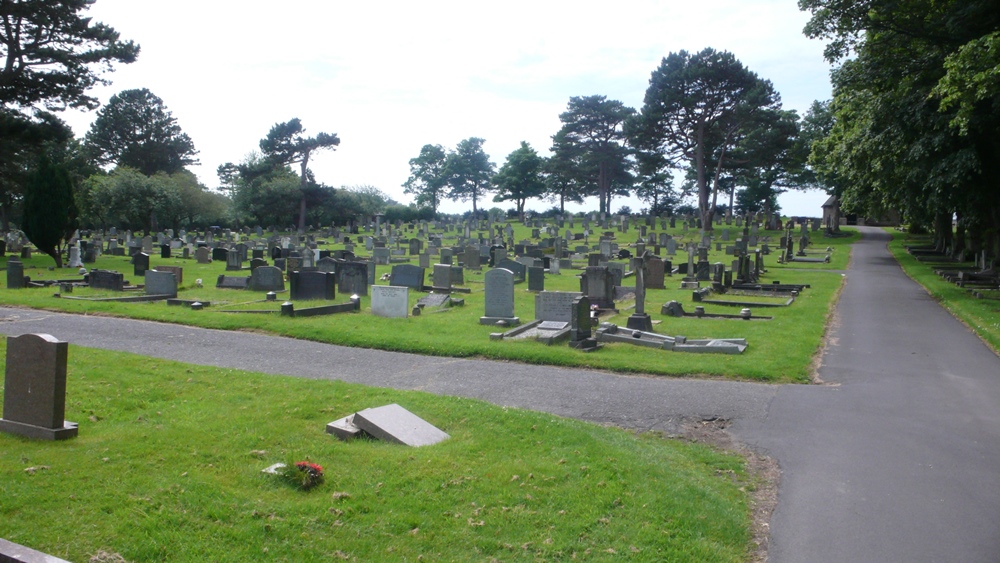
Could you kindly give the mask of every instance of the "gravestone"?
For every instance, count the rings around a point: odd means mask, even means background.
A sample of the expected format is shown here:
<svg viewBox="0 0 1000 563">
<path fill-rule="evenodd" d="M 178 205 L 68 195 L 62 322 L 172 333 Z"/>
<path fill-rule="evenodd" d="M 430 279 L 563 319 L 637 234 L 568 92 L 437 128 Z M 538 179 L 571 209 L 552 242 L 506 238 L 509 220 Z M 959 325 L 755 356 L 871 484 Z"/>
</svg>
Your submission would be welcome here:
<svg viewBox="0 0 1000 563">
<path fill-rule="evenodd" d="M 23 265 L 24 264 L 15 258 L 17 257 L 12 257 L 8 259 L 7 266 L 7 289 L 21 289 L 26 286 Z"/>
<path fill-rule="evenodd" d="M 452 283 L 452 266 L 448 264 L 435 264 L 432 273 L 432 285 L 435 290 L 450 292 Z"/>
<path fill-rule="evenodd" d="M 646 259 L 649 254 L 644 254 L 637 259 L 635 270 L 635 305 L 634 312 L 627 320 L 627 328 L 647 332 L 652 332 L 652 326 L 651 317 L 644 311 L 645 297 Z"/>
<path fill-rule="evenodd" d="M 411 288 L 417 291 L 423 291 L 425 275 L 425 269 L 421 267 L 407 264 L 393 266 L 390 275 L 390 285 L 395 286 Z"/>
<path fill-rule="evenodd" d="M 152 270 L 148 270 L 145 274 L 145 290 L 147 295 L 166 295 L 173 297 L 177 297 L 177 281 L 176 277 L 172 272 Z"/>
<path fill-rule="evenodd" d="M 7 342 L 3 413 L 0 419 L 0 431 L 35 439 L 52 440 L 62 440 L 75 437 L 78 433 L 77 423 L 64 421 L 68 347 L 68 343 L 59 341 L 49 334 L 25 334 L 17 337 L 8 337 Z"/>
<path fill-rule="evenodd" d="M 352 420 L 353 424 L 376 439 L 393 443 L 415 447 L 435 444 L 450 437 L 449 435 L 397 404 L 392 404 L 381 407 L 363 410 L 354 414 Z"/>
<path fill-rule="evenodd" d="M 318 271 L 327 272 L 336 272 L 337 268 L 337 260 L 329 256 L 325 256 L 317 261 L 316 266 Z"/>
<path fill-rule="evenodd" d="M 519 325 L 520 319 L 514 316 L 514 274 L 509 270 L 502 268 L 494 268 L 484 273 L 485 299 L 485 311 L 484 316 L 480 318 L 480 324 L 491 325 L 502 321 L 510 326 Z"/>
<path fill-rule="evenodd" d="M 216 286 L 217 289 L 241 289 L 239 290 L 247 289 L 249 286 L 250 277 L 238 276 L 227 276 L 223 274 L 218 276 Z"/>
<path fill-rule="evenodd" d="M 68 260 L 67 267 L 72 268 L 79 268 L 83 266 L 83 263 L 80 256 L 80 248 L 76 246 L 71 246 L 69 249 L 69 256 Z"/>
<path fill-rule="evenodd" d="M 388 265 L 390 262 L 390 258 L 391 254 L 390 249 L 386 248 L 373 248 L 373 257 L 376 265 Z"/>
<path fill-rule="evenodd" d="M 94 289 L 98 289 L 116 291 L 123 291 L 124 285 L 124 279 L 122 273 L 112 271 L 92 269 L 87 277 L 89 286 Z"/>
<path fill-rule="evenodd" d="M 368 286 L 374 284 L 369 284 L 368 269 L 368 262 L 342 262 L 338 264 L 338 272 L 337 276 L 338 284 L 338 290 L 341 294 L 349 296 L 354 295 L 363 296 L 368 295 Z"/>
<path fill-rule="evenodd" d="M 665 262 L 657 256 L 651 255 L 645 259 L 646 271 L 646 288 L 651 289 L 665 289 L 664 281 L 665 279 Z"/>
<path fill-rule="evenodd" d="M 177 285 L 179 286 L 183 285 L 183 268 L 178 266 L 158 266 L 153 269 L 161 272 L 169 272 L 174 274 L 176 281 Z"/>
<path fill-rule="evenodd" d="M 333 300 L 335 296 L 335 274 L 316 271 L 294 271 L 289 274 L 290 290 L 290 297 L 291 301 L 302 300 Z"/>
<path fill-rule="evenodd" d="M 582 295 L 577 292 L 543 291 L 536 295 L 535 300 L 535 319 L 545 321 L 561 322 L 570 323 L 572 316 L 572 311 L 573 301 Z"/>
<path fill-rule="evenodd" d="M 212 256 L 212 261 L 226 261 L 228 256 L 229 252 L 226 248 L 220 247 L 216 247 L 211 250 Z"/>
<path fill-rule="evenodd" d="M 170 244 L 164 244 L 160 245 L 160 254 L 161 258 L 167 259 L 171 257 L 171 248 Z"/>
<path fill-rule="evenodd" d="M 226 271 L 240 271 L 242 268 L 242 263 L 239 251 L 234 249 L 226 253 Z"/>
<path fill-rule="evenodd" d="M 144 252 L 141 252 L 133 256 L 134 276 L 145 276 L 146 269 L 149 269 L 149 255 Z"/>
<path fill-rule="evenodd" d="M 480 251 L 479 247 L 475 246 L 471 246 L 466 248 L 464 253 L 463 264 L 466 269 L 478 270 L 481 268 Z"/>
<path fill-rule="evenodd" d="M 409 312 L 408 301 L 408 296 L 409 288 L 392 286 L 374 285 L 371 289 L 371 305 L 372 313 L 377 316 L 391 318 L 406 318 Z"/>
<path fill-rule="evenodd" d="M 208 264 L 212 262 L 210 251 L 207 247 L 198 247 L 195 251 L 195 257 L 198 264 Z"/>
<path fill-rule="evenodd" d="M 528 291 L 544 291 L 545 287 L 544 278 L 544 268 L 540 267 L 528 267 Z"/>
<path fill-rule="evenodd" d="M 524 282 L 526 277 L 526 267 L 522 263 L 512 260 L 506 259 L 498 261 L 496 267 L 511 271 L 514 275 L 515 283 Z"/>
<path fill-rule="evenodd" d="M 251 270 L 249 285 L 249 289 L 256 291 L 272 291 L 277 292 L 285 290 L 284 277 L 282 270 L 274 266 L 260 266 Z"/>
<path fill-rule="evenodd" d="M 584 295 L 573 300 L 573 304 L 571 309 L 570 332 L 570 340 L 569 345 L 574 348 L 590 351 L 598 348 L 598 343 L 592 336 L 591 309 L 591 304 L 589 299 Z"/>
<path fill-rule="evenodd" d="M 606 309 L 614 309 L 614 279 L 612 274 L 607 267 L 596 266 L 598 267 L 587 267 L 580 279 L 581 293 L 588 298 L 589 304 L 596 304 L 599 308 Z"/>
</svg>

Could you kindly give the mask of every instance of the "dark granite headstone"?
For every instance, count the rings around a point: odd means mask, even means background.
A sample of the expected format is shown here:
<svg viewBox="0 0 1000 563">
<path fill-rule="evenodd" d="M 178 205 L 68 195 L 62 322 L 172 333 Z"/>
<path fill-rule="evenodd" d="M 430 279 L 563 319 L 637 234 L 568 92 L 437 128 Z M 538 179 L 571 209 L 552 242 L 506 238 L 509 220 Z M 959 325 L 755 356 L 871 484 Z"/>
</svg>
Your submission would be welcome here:
<svg viewBox="0 0 1000 563">
<path fill-rule="evenodd" d="M 219 275 L 217 280 L 216 289 L 247 289 L 249 286 L 250 277 L 238 276 L 233 276 Z"/>
<path fill-rule="evenodd" d="M 390 285 L 394 286 L 407 287 L 419 291 L 423 290 L 425 275 L 425 269 L 420 267 L 409 264 L 393 265 L 390 276 Z"/>
<path fill-rule="evenodd" d="M 141 252 L 134 255 L 132 260 L 134 267 L 134 276 L 142 277 L 145 276 L 145 272 L 149 269 L 149 255 L 143 252 Z"/>
<path fill-rule="evenodd" d="M 25 278 L 24 274 L 23 263 L 18 260 L 14 257 L 11 257 L 7 263 L 7 289 L 21 289 L 25 287 Z"/>
<path fill-rule="evenodd" d="M 326 272 L 314 271 L 297 271 L 289 273 L 290 291 L 290 300 L 333 300 L 335 296 L 335 274 Z"/>
<path fill-rule="evenodd" d="M 508 270 L 512 272 L 516 283 L 525 281 L 526 277 L 526 268 L 524 264 L 513 260 L 503 259 L 497 263 L 496 267 Z"/>
<path fill-rule="evenodd" d="M 342 294 L 347 296 L 356 295 L 363 296 L 368 295 L 368 262 L 342 262 L 337 264 L 338 271 L 337 276 L 339 286 L 338 291 Z"/>
<path fill-rule="evenodd" d="M 37 439 L 60 440 L 75 437 L 78 432 L 77 424 L 64 421 L 68 344 L 46 334 L 27 334 L 16 337 L 8 337 L 7 343 L 3 417 L 0 421 L 0 431 Z"/>
<path fill-rule="evenodd" d="M 99 270 L 95 269 L 90 271 L 88 275 L 88 282 L 90 287 L 94 289 L 99 289 L 117 291 L 123 291 L 124 285 L 124 279 L 123 274 L 118 272 L 105 270 Z"/>
<path fill-rule="evenodd" d="M 528 291 L 544 291 L 545 287 L 544 278 L 544 268 L 540 267 L 528 267 Z"/>
<path fill-rule="evenodd" d="M 229 251 L 225 248 L 220 247 L 212 248 L 212 261 L 223 261 L 227 260 L 228 255 Z"/>
</svg>

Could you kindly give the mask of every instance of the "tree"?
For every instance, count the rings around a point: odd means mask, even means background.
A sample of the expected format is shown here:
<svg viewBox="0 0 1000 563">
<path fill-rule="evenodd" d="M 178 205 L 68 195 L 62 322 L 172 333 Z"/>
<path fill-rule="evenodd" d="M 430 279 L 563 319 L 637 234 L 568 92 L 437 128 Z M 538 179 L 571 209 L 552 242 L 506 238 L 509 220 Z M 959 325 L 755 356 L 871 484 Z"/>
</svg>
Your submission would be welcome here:
<svg viewBox="0 0 1000 563">
<path fill-rule="evenodd" d="M 67 143 L 73 138 L 72 130 L 61 120 L 53 114 L 37 110 L 31 118 L 19 112 L 3 109 L 0 112 L 0 223 L 4 232 L 9 231 L 9 222 L 16 203 L 20 201 L 22 190 L 30 171 L 35 167 L 46 148 Z"/>
<path fill-rule="evenodd" d="M 260 147 L 264 155 L 272 161 L 286 165 L 300 163 L 300 172 L 298 232 L 305 232 L 307 209 L 310 199 L 317 200 L 321 195 L 311 178 L 308 168 L 309 159 L 316 150 L 333 149 L 341 143 L 337 134 L 320 133 L 313 137 L 304 137 L 305 131 L 297 117 L 287 122 L 275 124 L 264 139 L 260 140 Z"/>
<path fill-rule="evenodd" d="M 495 167 L 483 149 L 484 139 L 473 137 L 459 142 L 455 150 L 449 153 L 445 162 L 444 170 L 450 188 L 449 197 L 463 201 L 471 200 L 473 205 L 472 213 L 475 217 L 477 213 L 477 203 L 490 189 Z"/>
<path fill-rule="evenodd" d="M 526 142 L 522 141 L 519 148 L 509 154 L 506 161 L 501 167 L 493 179 L 494 184 L 499 192 L 493 197 L 493 202 L 514 201 L 516 205 L 519 219 L 523 221 L 524 215 L 524 206 L 527 199 L 542 196 L 545 192 L 546 185 L 543 176 L 543 169 L 544 161 L 532 147 Z"/>
<path fill-rule="evenodd" d="M 51 162 L 48 155 L 43 154 L 35 170 L 28 178 L 24 194 L 24 216 L 21 229 L 38 250 L 54 258 L 57 269 L 62 267 L 62 250 L 63 242 L 69 240 L 77 226 L 77 213 L 74 199 L 72 179 L 64 166 Z"/>
<path fill-rule="evenodd" d="M 629 171 L 631 165 L 628 160 L 629 152 L 625 145 L 626 137 L 623 125 L 636 111 L 626 106 L 622 102 L 595 95 L 582 97 L 571 97 L 566 111 L 559 116 L 563 126 L 553 137 L 552 153 L 561 161 L 574 163 L 565 172 L 575 169 L 576 183 L 593 187 L 593 193 L 599 197 L 599 208 L 601 212 L 610 212 L 610 201 L 615 185 L 629 187 L 632 181 Z"/>
<path fill-rule="evenodd" d="M 93 2 L 89 0 L 3 0 L 0 4 L 0 57 L 5 61 L 0 67 L 0 103 L 5 107 L 27 107 L 42 103 L 49 109 L 70 107 L 92 109 L 97 108 L 97 100 L 86 93 L 93 85 L 109 83 L 100 76 L 101 71 L 110 70 L 113 63 L 134 63 L 140 48 L 131 41 L 120 41 L 118 31 L 83 15 Z"/>
<path fill-rule="evenodd" d="M 124 90 L 112 97 L 107 105 L 100 109 L 85 139 L 85 144 L 97 163 L 104 165 L 112 164 L 133 168 L 148 176 L 161 172 L 174 174 L 188 165 L 197 164 L 195 147 L 188 135 L 184 133 L 162 100 L 147 89 Z"/>
<path fill-rule="evenodd" d="M 585 190 L 584 186 L 578 182 L 578 175 L 574 166 L 573 158 L 565 151 L 555 153 L 544 160 L 543 165 L 547 199 L 559 202 L 560 213 L 565 213 L 565 206 L 566 202 L 583 203 Z"/>
<path fill-rule="evenodd" d="M 410 176 L 403 185 L 404 193 L 416 195 L 415 203 L 419 206 L 429 206 L 435 214 L 441 199 L 445 194 L 448 184 L 448 179 L 445 173 L 445 165 L 447 158 L 447 153 L 441 145 L 435 145 L 427 144 L 422 147 L 419 156 L 409 160 Z"/>
<path fill-rule="evenodd" d="M 673 177 L 670 162 L 657 153 L 647 153 L 637 152 L 638 183 L 636 189 L 636 196 L 642 201 L 649 204 L 649 214 L 656 215 L 670 211 L 680 202 L 681 194 L 673 187 Z"/>
<path fill-rule="evenodd" d="M 174 217 L 183 206 L 180 191 L 167 175 L 162 173 L 152 176 L 147 176 L 136 170 L 125 167 L 115 168 L 110 174 L 95 174 L 85 181 L 78 198 L 82 203 L 81 207 L 84 215 L 91 224 L 101 227 L 115 226 L 135 230 L 143 230 L 148 234 L 157 230 L 157 216 Z"/>
<path fill-rule="evenodd" d="M 635 146 L 645 152 L 660 152 L 673 162 L 687 161 L 693 171 L 698 194 L 699 210 L 704 227 L 710 231 L 717 204 L 719 181 L 732 158 L 732 152 L 743 129 L 750 125 L 758 112 L 770 109 L 777 110 L 780 106 L 779 98 L 769 81 L 763 80 L 743 66 L 731 53 L 708 48 L 694 55 L 684 51 L 670 54 L 652 74 L 640 115 L 629 123 L 629 132 Z"/>
<path fill-rule="evenodd" d="M 299 210 L 299 200 L 302 196 L 300 179 L 288 166 L 269 160 L 259 153 L 251 153 L 239 164 L 227 163 L 219 166 L 218 173 L 224 188 L 228 190 L 233 203 L 233 217 L 240 221 L 254 221 L 259 225 L 287 225 L 293 222 Z"/>
<path fill-rule="evenodd" d="M 970 250 L 988 249 L 995 255 L 1000 252 L 1000 124 L 1000 94 L 994 72 L 998 65 L 995 35 L 1000 27 L 1000 6 L 989 0 L 902 1 L 872 0 L 855 6 L 836 0 L 800 0 L 800 7 L 814 14 L 804 32 L 809 36 L 830 40 L 826 58 L 842 65 L 833 72 L 834 98 L 831 109 L 835 120 L 828 136 L 813 145 L 813 161 L 844 186 L 841 202 L 846 210 L 877 216 L 888 208 L 898 209 L 912 226 L 933 223 L 939 247 L 959 256 Z M 958 216 L 958 230 L 953 233 L 952 218 Z"/>
<path fill-rule="evenodd" d="M 732 175 L 734 186 L 743 186 L 741 205 L 743 212 L 760 212 L 769 213 L 777 209 L 777 196 L 788 189 L 813 186 L 804 180 L 803 173 L 809 152 L 799 141 L 799 118 L 795 110 L 765 110 L 757 113 L 734 151 L 737 165 Z M 734 204 L 731 190 L 730 209 Z"/>
</svg>

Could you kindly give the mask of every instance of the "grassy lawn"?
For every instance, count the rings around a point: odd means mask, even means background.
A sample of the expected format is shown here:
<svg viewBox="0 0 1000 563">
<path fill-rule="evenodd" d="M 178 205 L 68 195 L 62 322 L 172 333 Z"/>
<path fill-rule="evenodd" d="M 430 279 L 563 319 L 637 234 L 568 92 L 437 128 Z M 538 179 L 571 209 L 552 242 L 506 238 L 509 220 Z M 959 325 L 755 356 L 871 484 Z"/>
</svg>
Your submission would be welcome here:
<svg viewBox="0 0 1000 563">
<path fill-rule="evenodd" d="M 647 290 L 646 312 L 653 316 L 655 332 L 692 338 L 746 338 L 750 346 L 743 355 L 734 356 L 673 353 L 622 344 L 608 345 L 597 353 L 584 354 L 564 346 L 547 346 L 534 342 L 490 341 L 489 334 L 499 329 L 478 324 L 484 310 L 483 272 L 465 271 L 465 284 L 472 292 L 463 296 L 466 305 L 405 319 L 385 319 L 370 314 L 370 298 L 362 298 L 362 312 L 310 318 L 282 318 L 276 313 L 287 293 L 270 303 L 261 302 L 264 294 L 241 290 L 214 289 L 215 280 L 224 270 L 224 264 L 199 265 L 192 259 L 151 257 L 151 265 L 183 266 L 185 279 L 179 297 L 212 302 L 211 306 L 199 312 L 158 302 L 136 303 L 93 302 L 54 298 L 55 289 L 0 290 L 0 303 L 78 313 L 112 315 L 230 330 L 251 330 L 350 346 L 458 357 L 472 357 L 678 376 L 715 376 L 777 382 L 807 382 L 812 359 L 820 345 L 834 297 L 843 281 L 838 271 L 846 268 L 853 237 L 833 239 L 815 238 L 814 247 L 833 249 L 831 264 L 777 264 L 776 253 L 764 258 L 769 270 L 761 281 L 812 285 L 789 307 L 754 310 L 756 316 L 775 316 L 769 321 L 675 318 L 659 314 L 661 305 L 674 299 L 691 312 L 695 305 L 690 290 L 681 290 L 679 277 L 666 277 L 666 290 Z M 35 280 L 79 277 L 72 270 L 50 271 L 51 259 L 36 256 L 26 262 L 25 273 Z M 534 296 L 523 283 L 515 286 L 515 312 L 524 322 L 534 319 Z M 560 275 L 546 275 L 546 290 L 579 291 L 578 270 L 563 270 Z M 136 283 L 141 283 L 124 257 L 102 256 L 92 267 L 122 271 Z M 620 314 L 603 320 L 624 326 L 632 303 L 624 302 L 619 305 Z M 731 264 L 732 258 L 712 245 L 709 261 Z M 268 309 L 275 314 L 226 314 L 222 310 Z M 698 232 L 673 229 L 673 234 L 682 241 L 694 241 Z M 109 296 L 104 292 L 77 288 L 72 297 Z M 733 306 L 706 305 L 706 312 L 733 314 Z M 519 240 L 530 235 L 528 228 L 517 224 L 514 237 Z M 775 248 L 782 233 L 761 231 Z M 619 235 L 619 244 L 636 239 L 634 233 Z M 673 262 L 687 261 L 685 252 L 678 251 Z M 391 266 L 378 266 L 378 276 L 390 272 Z M 414 304 L 421 295 L 411 291 L 409 303 Z M 298 308 L 325 302 L 300 302 Z M 204 287 L 196 288 L 196 280 L 201 278 Z M 227 272 L 231 275 L 246 275 L 250 272 Z M 337 302 L 346 301 L 346 296 L 338 296 Z M 623 285 L 635 283 L 627 278 Z"/>
<path fill-rule="evenodd" d="M 198 366 L 71 346 L 66 419 L 81 423 L 79 437 L 63 442 L 32 442 L 0 433 L 0 537 L 73 561 L 87 561 L 100 551 L 119 554 L 129 561 L 365 561 L 528 560 L 745 561 L 750 552 L 748 493 L 755 487 L 740 458 L 697 445 L 468 400 Z M 345 444 L 324 433 L 325 423 L 362 409 L 397 402 L 452 435 L 437 445 L 414 449 L 364 439 Z M 326 483 L 306 493 L 260 471 L 273 463 L 306 458 L 325 467 Z M 345 322 L 379 322 L 358 314 Z M 0 339 L 0 363 L 6 344 Z"/>
<path fill-rule="evenodd" d="M 907 274 L 926 289 L 940 304 L 968 326 L 995 351 L 1000 351 L 1000 301 L 974 298 L 967 290 L 945 280 L 936 274 L 932 266 L 917 260 L 904 249 L 905 245 L 913 246 L 932 243 L 930 237 L 900 232 L 890 229 L 886 230 L 894 235 L 888 247 Z M 954 265 L 958 266 L 973 267 L 973 262 Z"/>
</svg>

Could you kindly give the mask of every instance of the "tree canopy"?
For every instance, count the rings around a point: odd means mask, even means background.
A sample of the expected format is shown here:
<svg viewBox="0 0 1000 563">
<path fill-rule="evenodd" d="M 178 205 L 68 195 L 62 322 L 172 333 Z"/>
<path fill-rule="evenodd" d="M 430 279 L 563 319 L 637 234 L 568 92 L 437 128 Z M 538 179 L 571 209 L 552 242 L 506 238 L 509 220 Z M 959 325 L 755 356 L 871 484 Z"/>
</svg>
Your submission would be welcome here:
<svg viewBox="0 0 1000 563">
<path fill-rule="evenodd" d="M 444 171 L 449 187 L 449 197 L 463 201 L 471 200 L 473 205 L 473 215 L 477 214 L 477 203 L 490 189 L 495 171 L 495 166 L 483 149 L 484 139 L 473 137 L 459 142 L 455 150 L 449 153 L 445 162 Z"/>
<path fill-rule="evenodd" d="M 47 154 L 43 153 L 34 171 L 29 175 L 24 192 L 24 216 L 21 229 L 36 248 L 53 258 L 57 268 L 63 267 L 61 254 L 63 242 L 69 240 L 77 225 L 77 210 L 74 199 L 73 184 L 68 171 L 64 166 L 52 162 Z"/>
<path fill-rule="evenodd" d="M 498 192 L 494 197 L 494 202 L 514 201 L 516 205 L 518 216 L 523 219 L 526 199 L 541 197 L 545 192 L 546 186 L 543 175 L 544 160 L 527 142 L 521 141 L 519 148 L 509 154 L 506 161 L 501 167 L 493 179 Z"/>
<path fill-rule="evenodd" d="M 710 229 L 716 210 L 720 181 L 726 168 L 732 163 L 734 149 L 760 111 L 780 109 L 780 99 L 769 81 L 763 80 L 749 70 L 731 53 L 708 48 L 694 54 L 683 51 L 669 54 L 652 74 L 640 114 L 629 123 L 629 133 L 637 149 L 649 152 L 658 152 L 673 162 L 686 161 L 692 170 L 698 194 L 699 209 L 705 229 Z"/>
<path fill-rule="evenodd" d="M 300 171 L 298 228 L 299 232 L 305 232 L 307 211 L 310 201 L 316 203 L 324 194 L 311 178 L 308 168 L 310 158 L 315 151 L 327 149 L 334 149 L 341 143 L 337 134 L 320 133 L 313 137 L 306 137 L 304 128 L 297 117 L 287 122 L 275 124 L 270 130 L 265 138 L 260 141 L 260 148 L 266 158 L 272 162 L 284 165 L 299 163 Z"/>
<path fill-rule="evenodd" d="M 86 137 L 85 144 L 95 161 L 103 165 L 112 164 L 133 168 L 146 175 L 152 175 L 158 172 L 176 173 L 188 165 L 197 164 L 195 147 L 188 135 L 184 133 L 161 99 L 146 88 L 125 90 L 113 96 L 108 104 L 101 108 Z"/>
<path fill-rule="evenodd" d="M 441 145 L 426 144 L 422 147 L 419 155 L 409 160 L 410 175 L 403 185 L 404 193 L 416 196 L 415 201 L 418 206 L 428 206 L 435 214 L 441 200 L 446 194 L 448 179 L 445 168 L 447 153 Z"/>
</svg>

